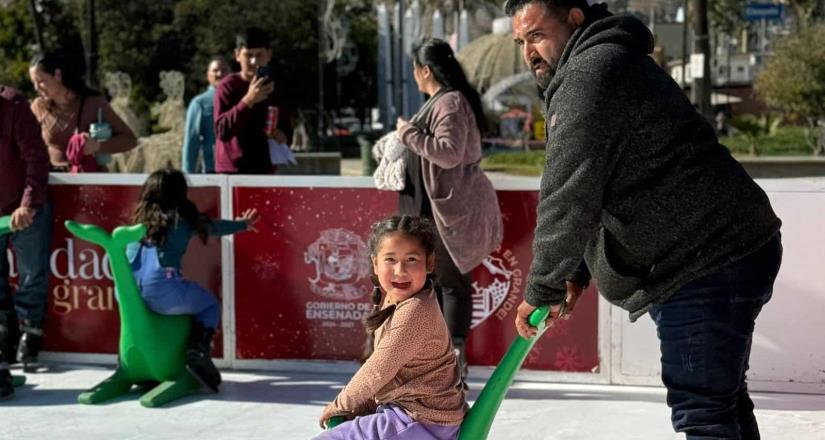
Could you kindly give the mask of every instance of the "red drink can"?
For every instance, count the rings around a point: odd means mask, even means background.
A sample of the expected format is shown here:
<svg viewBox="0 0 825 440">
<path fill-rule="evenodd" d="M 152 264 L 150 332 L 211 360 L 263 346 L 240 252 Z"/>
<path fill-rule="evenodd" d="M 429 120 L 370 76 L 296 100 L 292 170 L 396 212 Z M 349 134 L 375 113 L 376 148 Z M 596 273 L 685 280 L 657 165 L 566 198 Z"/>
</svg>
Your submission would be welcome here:
<svg viewBox="0 0 825 440">
<path fill-rule="evenodd" d="M 278 125 L 279 109 L 277 106 L 268 106 L 268 109 L 265 127 L 265 133 L 270 134 L 274 132 Z"/>
</svg>

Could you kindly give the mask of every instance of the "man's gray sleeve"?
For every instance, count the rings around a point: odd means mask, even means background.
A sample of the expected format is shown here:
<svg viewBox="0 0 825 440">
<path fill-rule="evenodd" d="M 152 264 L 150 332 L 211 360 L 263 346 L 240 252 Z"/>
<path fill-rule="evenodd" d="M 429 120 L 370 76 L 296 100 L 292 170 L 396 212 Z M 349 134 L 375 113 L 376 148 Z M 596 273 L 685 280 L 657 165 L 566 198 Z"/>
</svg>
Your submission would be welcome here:
<svg viewBox="0 0 825 440">
<path fill-rule="evenodd" d="M 563 83 L 556 91 L 548 107 L 546 161 L 541 181 L 537 223 L 533 245 L 534 258 L 532 263 L 525 293 L 525 300 L 532 305 L 555 304 L 562 302 L 566 293 L 565 281 L 580 269 L 586 245 L 598 232 L 604 200 L 605 189 L 631 126 L 632 112 L 629 100 L 615 83 L 608 85 L 607 77 L 613 76 L 612 80 L 618 80 L 617 76 L 597 71 L 566 71 Z"/>
</svg>

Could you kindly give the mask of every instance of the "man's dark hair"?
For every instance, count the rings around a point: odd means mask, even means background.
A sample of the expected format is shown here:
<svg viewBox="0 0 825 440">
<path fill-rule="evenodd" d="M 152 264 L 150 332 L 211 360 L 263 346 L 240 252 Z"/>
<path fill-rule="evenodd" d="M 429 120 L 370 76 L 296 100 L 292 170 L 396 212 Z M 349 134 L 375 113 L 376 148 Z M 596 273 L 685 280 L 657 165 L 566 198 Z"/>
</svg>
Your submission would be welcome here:
<svg viewBox="0 0 825 440">
<path fill-rule="evenodd" d="M 579 8 L 586 12 L 589 8 L 587 0 L 506 0 L 504 7 L 504 11 L 506 15 L 512 17 L 519 11 L 526 6 L 532 3 L 539 3 L 544 5 L 547 9 L 549 11 L 557 15 L 560 13 L 566 13 L 572 8 Z"/>
<path fill-rule="evenodd" d="M 257 27 L 250 27 L 236 35 L 236 49 L 240 49 L 245 48 L 249 49 L 256 48 L 263 48 L 270 49 L 270 41 L 268 33 L 262 29 Z"/>
</svg>

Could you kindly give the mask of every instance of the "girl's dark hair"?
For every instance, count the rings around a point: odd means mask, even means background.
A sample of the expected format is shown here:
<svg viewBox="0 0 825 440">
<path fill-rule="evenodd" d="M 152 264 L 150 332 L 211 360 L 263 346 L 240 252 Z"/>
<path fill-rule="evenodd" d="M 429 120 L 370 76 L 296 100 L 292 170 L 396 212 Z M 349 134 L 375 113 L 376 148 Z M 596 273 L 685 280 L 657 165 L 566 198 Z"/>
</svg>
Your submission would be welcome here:
<svg viewBox="0 0 825 440">
<path fill-rule="evenodd" d="M 488 130 L 486 118 L 484 114 L 480 96 L 473 86 L 469 83 L 462 67 L 456 58 L 450 45 L 445 41 L 434 38 L 429 38 L 424 40 L 413 49 L 413 63 L 418 67 L 429 66 L 435 78 L 441 85 L 461 92 L 469 102 L 475 116 L 476 125 L 483 136 Z"/>
<path fill-rule="evenodd" d="M 424 249 L 428 260 L 435 252 L 436 235 L 435 228 L 429 219 L 421 217 L 403 215 L 405 216 L 393 216 L 373 224 L 368 244 L 371 258 L 377 257 L 382 240 L 388 235 L 398 233 L 417 240 Z M 372 276 L 372 280 L 374 284 L 373 297 L 373 309 L 364 319 L 364 324 L 368 332 L 372 333 L 386 321 L 394 312 L 396 308 L 395 303 L 381 310 L 381 290 L 376 276 Z"/>
<path fill-rule="evenodd" d="M 64 87 L 81 96 L 92 96 L 99 95 L 99 92 L 91 88 L 86 84 L 84 76 L 85 64 L 81 56 L 69 56 L 66 52 L 60 51 L 35 54 L 30 64 L 30 68 L 39 67 L 45 72 L 53 76 L 58 69 L 61 71 L 61 81 Z"/>
<path fill-rule="evenodd" d="M 147 234 L 143 242 L 155 245 L 161 245 L 165 243 L 170 221 L 177 222 L 181 218 L 189 224 L 195 230 L 202 241 L 206 243 L 208 236 L 209 218 L 200 212 L 194 204 L 187 198 L 187 182 L 182 172 L 171 168 L 166 168 L 154 172 L 148 177 L 142 189 L 141 195 L 133 217 L 133 222 L 144 224 L 147 228 Z"/>
</svg>

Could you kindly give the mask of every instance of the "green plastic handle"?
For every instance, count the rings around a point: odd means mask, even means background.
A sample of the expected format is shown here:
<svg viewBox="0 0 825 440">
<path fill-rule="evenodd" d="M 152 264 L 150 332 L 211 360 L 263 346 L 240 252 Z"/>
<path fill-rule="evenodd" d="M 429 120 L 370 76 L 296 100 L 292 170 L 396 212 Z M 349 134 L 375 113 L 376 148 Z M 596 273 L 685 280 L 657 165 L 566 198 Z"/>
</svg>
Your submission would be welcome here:
<svg viewBox="0 0 825 440">
<path fill-rule="evenodd" d="M 529 339 L 517 336 L 493 373 L 476 401 L 466 416 L 462 424 L 458 440 L 483 440 L 487 438 L 495 416 L 513 380 L 516 373 L 520 368 L 531 349 L 546 330 L 546 321 L 549 315 L 550 308 L 546 305 L 535 309 L 529 318 L 530 325 L 538 329 L 537 335 Z"/>
<path fill-rule="evenodd" d="M 347 421 L 346 417 L 342 416 L 333 416 L 326 421 L 326 430 L 330 430 L 334 428 L 344 422 Z"/>
<path fill-rule="evenodd" d="M 8 216 L 4 216 L 0 217 L 0 236 L 8 234 L 12 232 L 11 225 L 11 215 L 6 215 Z"/>
</svg>

